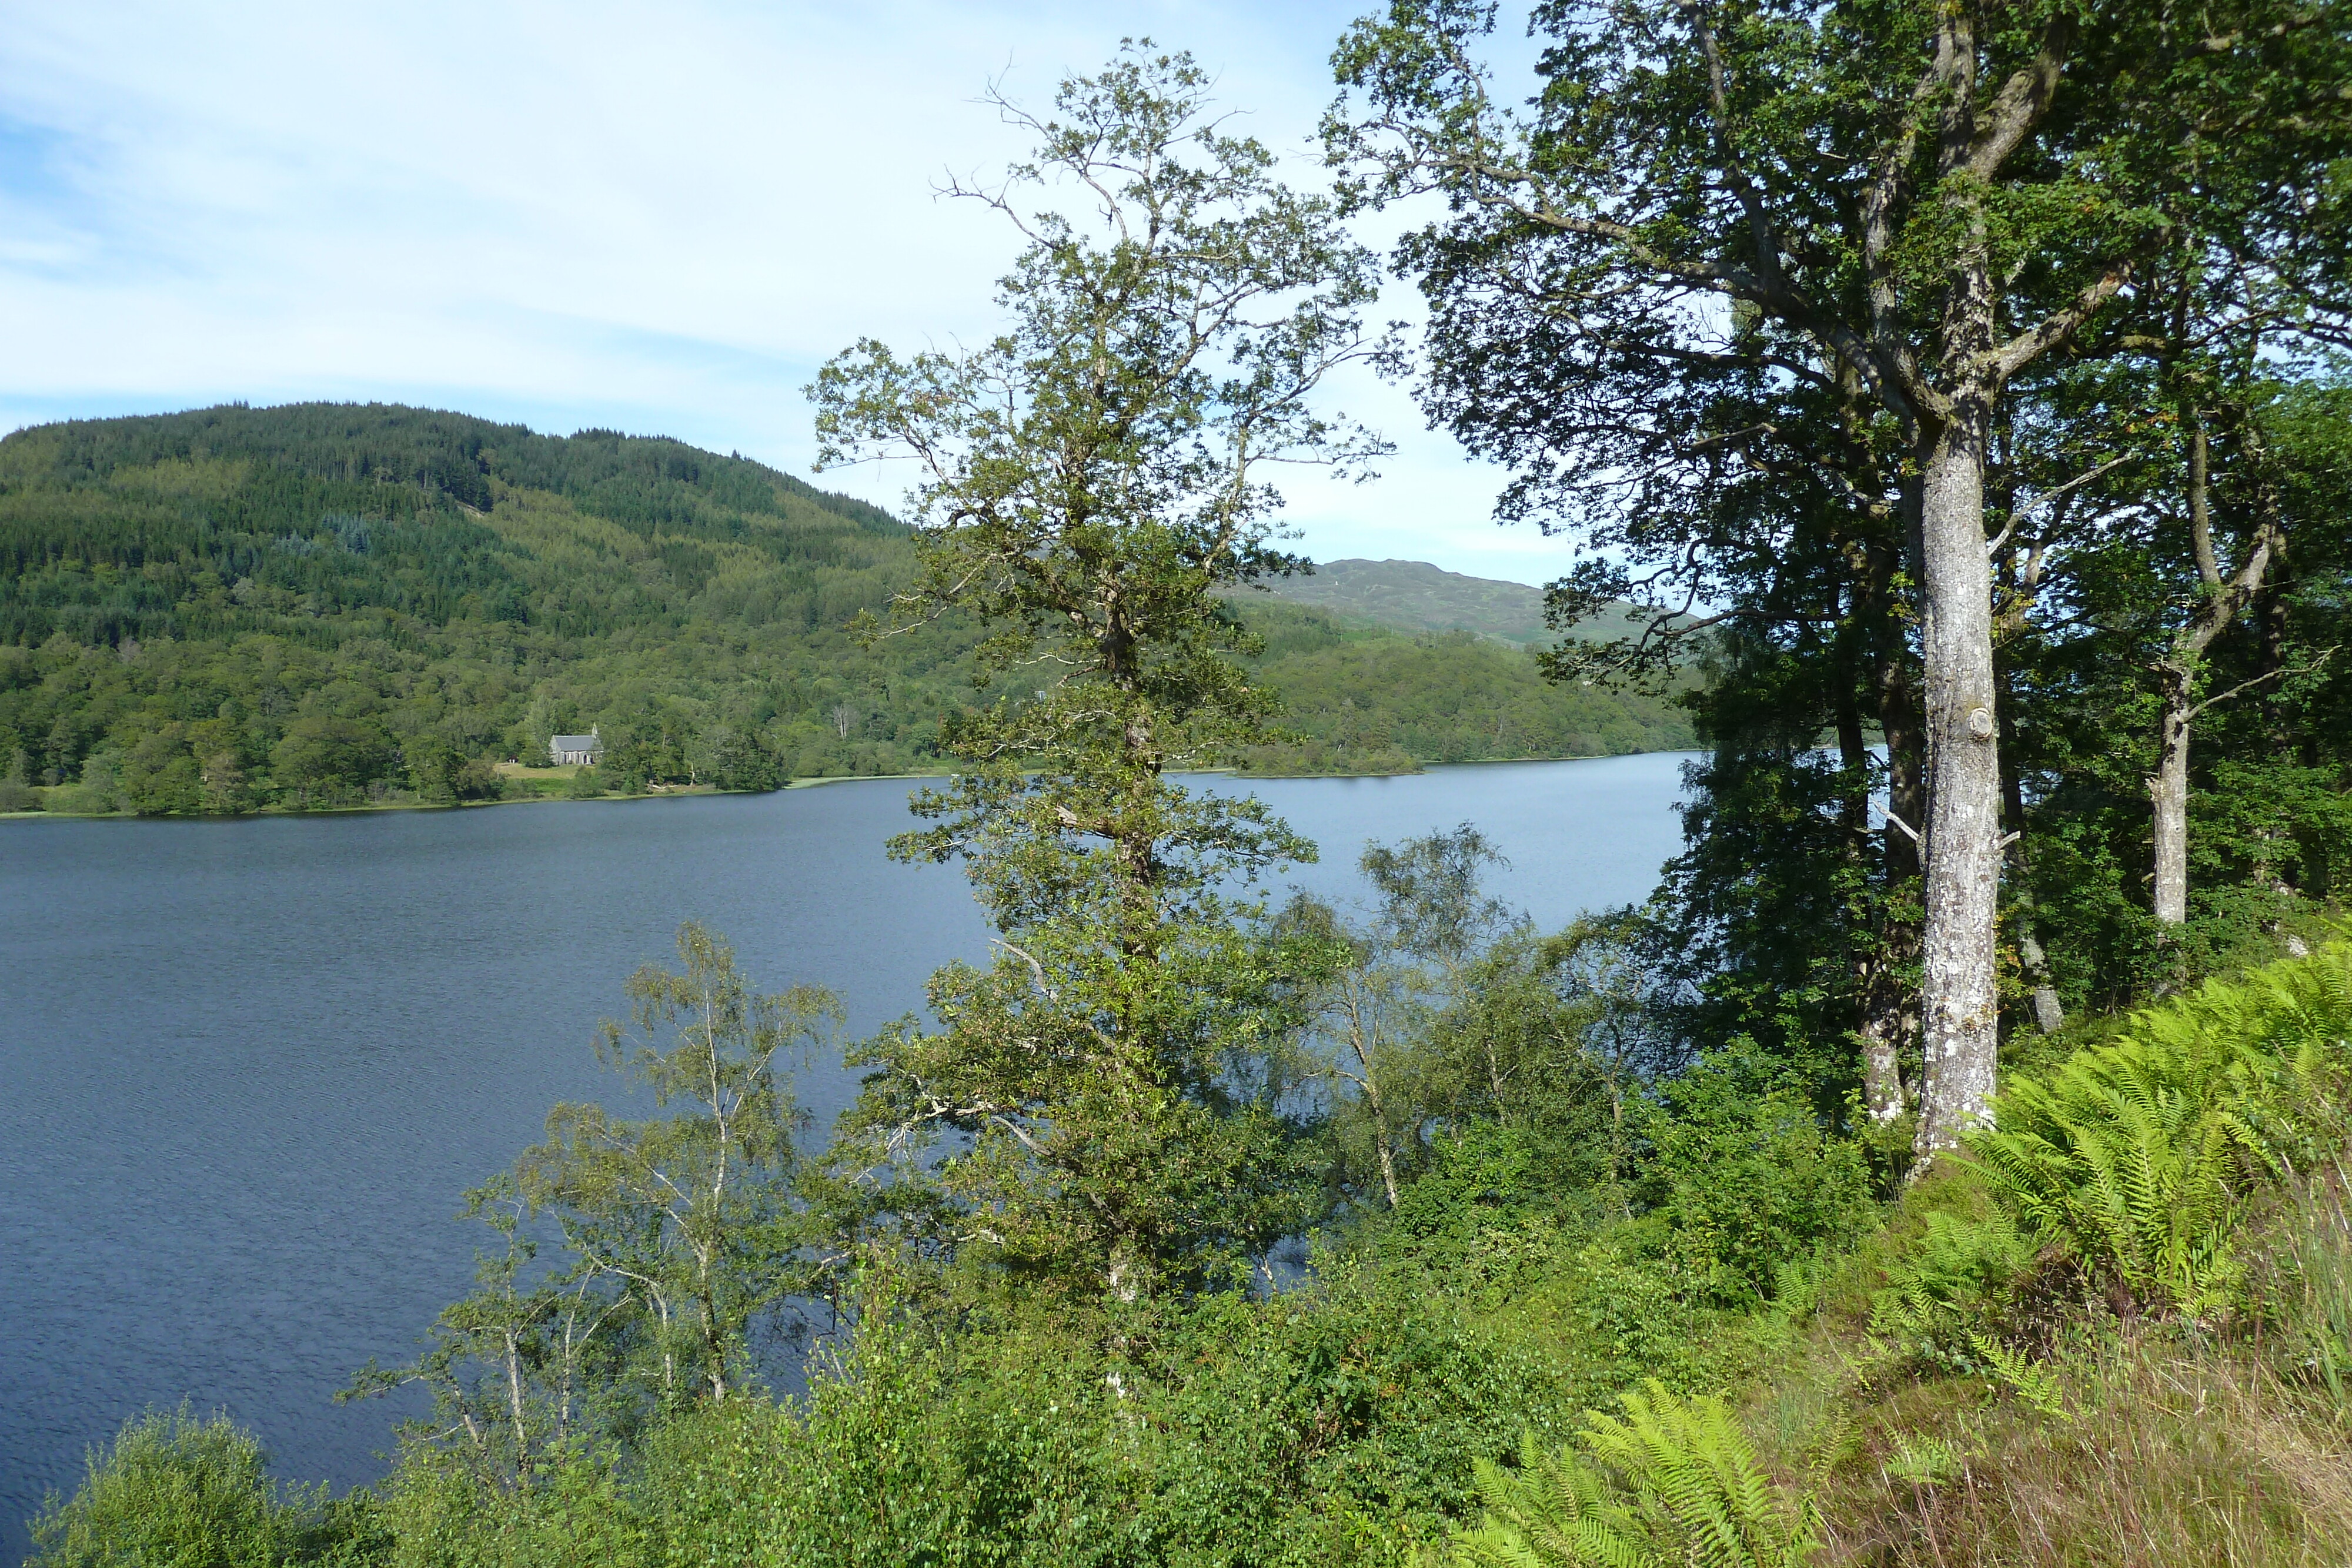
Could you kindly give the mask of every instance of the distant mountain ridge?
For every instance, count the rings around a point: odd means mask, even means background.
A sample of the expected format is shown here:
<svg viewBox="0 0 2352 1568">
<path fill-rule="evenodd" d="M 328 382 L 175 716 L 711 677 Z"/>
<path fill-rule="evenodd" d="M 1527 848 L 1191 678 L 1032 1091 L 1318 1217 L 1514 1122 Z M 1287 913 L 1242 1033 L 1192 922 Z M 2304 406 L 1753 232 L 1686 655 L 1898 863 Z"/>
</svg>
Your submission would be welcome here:
<svg viewBox="0 0 2352 1568">
<path fill-rule="evenodd" d="M 1315 564 L 1313 574 L 1274 580 L 1267 585 L 1273 597 L 1380 625 L 1412 632 L 1464 631 L 1522 647 L 1551 642 L 1559 636 L 1544 624 L 1544 590 L 1521 583 L 1449 572 L 1425 561 L 1346 559 Z M 1586 638 L 1618 634 L 1614 618 L 1601 618 L 1579 628 L 1576 635 Z"/>
</svg>

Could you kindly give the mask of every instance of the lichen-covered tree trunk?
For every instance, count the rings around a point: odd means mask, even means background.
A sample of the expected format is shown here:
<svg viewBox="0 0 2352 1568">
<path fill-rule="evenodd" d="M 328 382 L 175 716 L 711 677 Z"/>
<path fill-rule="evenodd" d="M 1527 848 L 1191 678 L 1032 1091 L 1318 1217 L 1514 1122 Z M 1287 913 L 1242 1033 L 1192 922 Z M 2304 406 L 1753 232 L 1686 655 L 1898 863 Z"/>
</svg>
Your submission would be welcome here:
<svg viewBox="0 0 2352 1568">
<path fill-rule="evenodd" d="M 1916 1043 L 1918 1019 L 1915 998 L 1900 979 L 1904 966 L 1917 954 L 1918 929 L 1909 917 L 1904 890 L 1921 874 L 1919 850 L 1911 835 L 1924 821 L 1918 700 L 1893 601 L 1896 553 L 1884 547 L 1873 549 L 1857 599 L 1872 642 L 1871 690 L 1885 752 L 1888 820 L 1878 829 L 1885 887 L 1876 946 L 1864 968 L 1859 1023 L 1865 1106 L 1875 1123 L 1891 1124 L 1911 1108 L 1911 1092 L 1900 1075 L 1906 1048 Z M 1916 489 L 1907 512 L 1915 524 L 1917 514 Z"/>
<path fill-rule="evenodd" d="M 2193 706 L 2193 678 L 2187 664 L 2168 664 L 2159 670 L 2161 709 L 2157 766 L 2148 781 L 2153 812 L 2153 915 L 2158 924 L 2176 925 L 2186 922 L 2188 894 L 2188 831 L 2189 758 Z"/>
<path fill-rule="evenodd" d="M 1924 1079 L 1917 1146 L 1923 1155 L 1957 1146 L 1961 1132 L 1987 1117 L 1997 1058 L 1996 917 L 2000 873 L 2001 796 L 1991 638 L 1990 578 L 1983 528 L 1988 401 L 1961 408 L 1938 431 L 1927 453 L 1921 515 L 1927 801 L 1922 961 Z"/>
</svg>

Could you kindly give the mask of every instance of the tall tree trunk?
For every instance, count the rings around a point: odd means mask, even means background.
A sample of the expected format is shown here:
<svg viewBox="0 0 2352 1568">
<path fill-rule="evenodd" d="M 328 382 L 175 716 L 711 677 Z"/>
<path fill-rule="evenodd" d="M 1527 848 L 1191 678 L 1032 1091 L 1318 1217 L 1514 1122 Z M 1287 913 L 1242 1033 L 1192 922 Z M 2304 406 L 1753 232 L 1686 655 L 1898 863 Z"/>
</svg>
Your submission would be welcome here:
<svg viewBox="0 0 2352 1568">
<path fill-rule="evenodd" d="M 2176 643 L 2173 656 L 2158 667 L 2160 704 L 2157 768 L 2149 779 L 2153 827 L 2152 912 L 2159 925 L 2185 924 L 2187 904 L 2187 846 L 2188 754 L 2199 656 L 2220 627 L 2212 622 L 2221 603 L 2210 598 Z M 2211 540 L 2210 504 L 2210 449 L 2208 434 L 2194 403 L 2184 399 L 2179 411 L 2186 440 L 2186 497 L 2194 553 L 2208 591 L 2221 587 Z"/>
<path fill-rule="evenodd" d="M 2064 1023 L 2063 1007 L 2048 968 L 2046 954 L 2039 939 L 2036 906 L 2031 891 L 2021 891 L 2016 899 L 2016 922 L 2021 968 L 2031 989 L 2031 1005 L 2037 1028 L 2044 1035 L 2054 1034 Z M 2017 772 L 2015 736 L 2007 671 L 2002 671 L 1999 688 L 2001 747 L 2008 763 L 2003 768 L 2003 792 L 2010 831 L 2018 836 L 2021 859 L 2030 841 L 2025 839 L 2026 821 L 2021 782 Z M 2028 880 L 2021 864 L 2020 882 Z"/>
<path fill-rule="evenodd" d="M 1857 1037 L 1864 1106 L 1873 1123 L 1883 1124 L 1897 1120 L 1908 1107 L 1900 1072 L 1900 1000 L 1889 972 L 1891 955 L 1883 925 L 1879 930 L 1853 932 Z M 1870 758 L 1857 694 L 1860 676 L 1853 655 L 1854 642 L 1879 630 L 1861 620 L 1873 600 L 1866 589 L 1856 592 L 1838 648 L 1835 714 L 1842 768 L 1852 781 L 1841 810 L 1850 860 L 1860 862 L 1867 853 Z"/>
<path fill-rule="evenodd" d="M 1857 1027 L 1865 1110 L 1873 1122 L 1881 1125 L 1898 1120 L 1909 1107 L 1902 1077 L 1899 1037 L 1902 1017 L 1889 952 L 1882 951 L 1856 964 L 1861 990 L 1861 1018 Z"/>
<path fill-rule="evenodd" d="M 1349 1044 L 1358 1061 L 1358 1072 L 1352 1075 L 1373 1115 L 1377 1154 L 1386 1197 L 1391 1211 L 1399 1206 L 1400 1196 L 1393 1155 L 1390 1121 L 1378 1085 L 1378 1080 L 1370 1048 L 1375 1030 L 1365 1022 L 1370 1007 L 1359 988 L 1360 977 L 1350 975 L 1343 977 L 1343 1009 Z"/>
<path fill-rule="evenodd" d="M 2237 570 L 2225 580 L 2212 535 L 2209 435 L 2200 408 L 2185 398 L 2179 412 L 2186 440 L 2186 497 L 2192 549 L 2204 597 L 2189 622 L 2175 637 L 2171 655 L 2157 666 L 2161 705 L 2157 768 L 2148 779 L 2153 816 L 2153 915 L 2160 925 L 2185 924 L 2187 905 L 2189 753 L 2192 722 L 2211 702 L 2226 700 L 2242 686 L 2200 704 L 2195 700 L 2197 678 L 2205 653 L 2246 602 L 2261 590 L 2282 536 L 2275 515 L 2266 508 Z M 2248 426 L 2248 444 L 2259 451 L 2259 433 Z"/>
<path fill-rule="evenodd" d="M 2152 899 L 2154 918 L 2161 925 L 2175 925 L 2186 923 L 2188 885 L 2188 830 L 2186 814 L 2189 789 L 2188 765 L 2193 703 L 2193 665 L 2185 661 L 2168 661 L 2158 669 L 2161 704 L 2157 768 L 2148 780 L 2153 810 L 2154 847 Z"/>
<path fill-rule="evenodd" d="M 1960 404 L 1935 435 L 1926 461 L 1921 522 L 1928 810 L 1924 897 L 1923 975 L 1925 1075 L 1917 1145 L 1924 1155 L 1957 1146 L 1963 1130 L 1987 1118 L 1997 1059 L 1996 930 L 2000 854 L 2000 782 L 1991 641 L 1990 575 L 1982 525 L 1989 399 Z"/>
</svg>

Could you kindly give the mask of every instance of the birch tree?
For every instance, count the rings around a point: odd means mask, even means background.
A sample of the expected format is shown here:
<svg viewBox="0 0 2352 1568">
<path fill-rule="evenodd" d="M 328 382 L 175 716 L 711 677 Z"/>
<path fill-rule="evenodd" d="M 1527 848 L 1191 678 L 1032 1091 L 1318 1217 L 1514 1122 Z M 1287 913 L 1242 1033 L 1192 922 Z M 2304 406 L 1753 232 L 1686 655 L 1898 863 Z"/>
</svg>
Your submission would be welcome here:
<svg viewBox="0 0 2352 1568">
<path fill-rule="evenodd" d="M 603 1026 L 598 1051 L 607 1066 L 635 1080 L 667 1114 L 629 1120 L 593 1103 L 559 1103 L 548 1116 L 549 1139 L 525 1152 L 512 1168 L 468 1193 L 467 1215 L 490 1228 L 499 1245 L 480 1258 L 475 1292 L 442 1312 L 417 1362 L 404 1369 L 364 1368 L 351 1393 L 373 1396 L 413 1383 L 433 1393 L 434 1418 L 404 1432 L 454 1454 L 480 1484 L 527 1490 L 544 1463 L 586 1440 L 633 1437 L 656 1413 L 736 1399 L 757 1380 L 759 1320 L 824 1288 L 833 1263 L 795 1185 L 804 1116 L 793 1092 L 791 1067 L 830 1040 L 842 1014 L 832 995 L 812 986 L 761 994 L 741 975 L 728 946 L 697 923 L 678 932 L 679 969 L 646 965 L 628 980 L 632 1019 Z"/>
</svg>

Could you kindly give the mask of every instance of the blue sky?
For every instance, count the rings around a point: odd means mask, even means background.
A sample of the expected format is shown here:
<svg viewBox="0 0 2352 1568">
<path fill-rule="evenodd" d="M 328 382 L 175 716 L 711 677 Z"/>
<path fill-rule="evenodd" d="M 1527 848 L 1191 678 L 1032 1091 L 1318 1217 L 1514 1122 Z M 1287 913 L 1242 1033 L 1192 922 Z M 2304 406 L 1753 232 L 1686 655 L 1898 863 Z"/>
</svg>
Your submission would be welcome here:
<svg viewBox="0 0 2352 1568">
<path fill-rule="evenodd" d="M 1320 179 L 1307 140 L 1332 91 L 1326 64 L 1334 38 L 1366 5 L 752 5 L 677 0 L 657 6 L 506 0 L 386 5 L 0 3 L 0 430 L 65 417 L 166 410 L 230 400 L 377 399 L 448 407 L 562 433 L 589 424 L 668 435 L 807 473 L 813 446 L 803 388 L 821 361 L 863 334 L 907 346 L 980 336 L 992 326 L 991 286 L 1014 247 L 992 215 L 930 194 L 944 171 L 983 172 L 1023 149 L 973 97 L 1000 73 L 1012 95 L 1042 102 L 1063 72 L 1099 66 L 1130 33 L 1195 51 L 1261 140 L 1296 156 L 1294 178 Z M 1402 449 L 1370 486 L 1291 486 L 1291 517 L 1311 555 L 1428 559 L 1452 570 L 1538 583 L 1565 570 L 1566 545 L 1488 519 L 1498 476 L 1430 432 L 1404 392 L 1361 378 L 1337 388 L 1339 404 L 1372 419 Z M 893 505 L 904 480 L 865 469 L 819 480 Z M 1398 286 L 1387 308 L 1412 314 L 1412 292 Z"/>
</svg>

